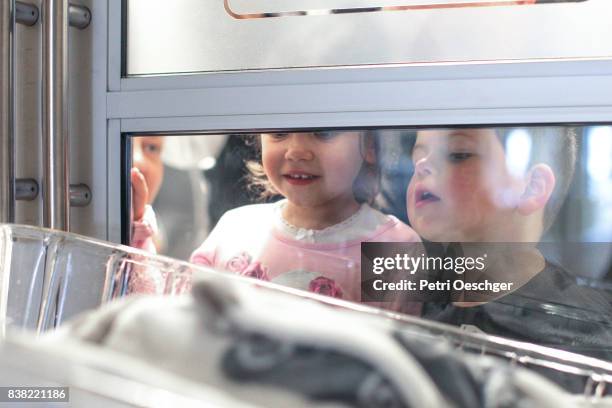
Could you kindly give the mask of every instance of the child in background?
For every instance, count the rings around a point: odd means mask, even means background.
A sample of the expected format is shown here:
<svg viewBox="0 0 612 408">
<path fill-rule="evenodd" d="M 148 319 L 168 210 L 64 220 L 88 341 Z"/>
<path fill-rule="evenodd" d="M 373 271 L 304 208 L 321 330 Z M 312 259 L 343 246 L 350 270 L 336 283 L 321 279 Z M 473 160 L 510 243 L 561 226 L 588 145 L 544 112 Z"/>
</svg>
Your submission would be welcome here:
<svg viewBox="0 0 612 408">
<path fill-rule="evenodd" d="M 156 136 L 133 137 L 132 142 L 133 149 L 132 156 L 133 167 L 131 171 L 132 197 L 133 220 L 130 246 L 146 250 L 150 253 L 157 254 L 157 249 L 155 239 L 159 232 L 155 213 L 150 204 L 155 200 L 163 181 L 164 169 L 161 157 L 164 141 L 163 137 Z M 128 283 L 128 293 L 158 293 L 162 278 L 159 274 L 145 268 L 134 268 L 131 272 Z"/>
<path fill-rule="evenodd" d="M 156 218 L 155 214 L 150 204 L 154 201 L 160 189 L 163 179 L 164 169 L 161 157 L 164 140 L 162 136 L 144 136 L 132 138 L 133 153 L 132 158 L 133 166 L 131 172 L 133 217 L 131 246 L 144 249 L 151 253 L 157 253 L 157 247 L 155 243 L 155 237 L 158 233 Z"/>
<path fill-rule="evenodd" d="M 271 133 L 257 136 L 257 147 L 261 149 L 261 163 L 249 163 L 254 184 L 263 187 L 262 197 L 283 196 L 283 200 L 273 203 L 243 206 L 225 213 L 204 243 L 192 255 L 191 261 L 236 273 L 351 301 L 360 301 L 360 243 L 366 241 L 385 241 L 416 242 L 420 239 L 412 229 L 395 218 L 373 209 L 369 204 L 378 192 L 379 175 L 377 135 L 369 132 L 339 131 L 304 133 Z"/>
</svg>

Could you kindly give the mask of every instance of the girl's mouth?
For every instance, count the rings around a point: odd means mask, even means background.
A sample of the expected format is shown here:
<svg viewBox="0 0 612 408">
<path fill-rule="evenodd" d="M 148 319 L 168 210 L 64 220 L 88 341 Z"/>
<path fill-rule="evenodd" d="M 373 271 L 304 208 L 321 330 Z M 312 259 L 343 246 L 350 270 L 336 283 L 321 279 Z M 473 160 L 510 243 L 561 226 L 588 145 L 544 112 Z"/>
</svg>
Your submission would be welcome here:
<svg viewBox="0 0 612 408">
<path fill-rule="evenodd" d="M 291 184 L 296 185 L 306 185 L 312 183 L 321 177 L 306 173 L 289 173 L 287 174 L 283 174 L 283 178 Z"/>
<path fill-rule="evenodd" d="M 440 198 L 426 189 L 418 189 L 415 193 L 415 208 L 419 208 L 426 205 L 431 203 L 440 201 Z"/>
</svg>

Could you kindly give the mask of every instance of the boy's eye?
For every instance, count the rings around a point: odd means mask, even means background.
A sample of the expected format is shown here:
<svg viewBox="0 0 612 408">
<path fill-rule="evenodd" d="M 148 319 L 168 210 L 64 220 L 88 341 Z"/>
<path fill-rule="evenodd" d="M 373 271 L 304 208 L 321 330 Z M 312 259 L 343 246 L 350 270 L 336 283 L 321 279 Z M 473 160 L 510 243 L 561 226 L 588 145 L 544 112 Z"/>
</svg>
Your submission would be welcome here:
<svg viewBox="0 0 612 408">
<path fill-rule="evenodd" d="M 455 162 L 455 163 L 464 161 L 470 158 L 475 155 L 473 153 L 463 152 L 455 152 L 449 154 L 449 158 L 451 162 Z"/>
<path fill-rule="evenodd" d="M 323 140 L 329 140 L 335 137 L 338 133 L 339 132 L 321 131 L 319 132 L 315 132 L 313 133 L 316 138 Z"/>
<path fill-rule="evenodd" d="M 273 133 L 269 135 L 276 140 L 281 140 L 287 137 L 288 135 L 288 133 Z"/>
</svg>

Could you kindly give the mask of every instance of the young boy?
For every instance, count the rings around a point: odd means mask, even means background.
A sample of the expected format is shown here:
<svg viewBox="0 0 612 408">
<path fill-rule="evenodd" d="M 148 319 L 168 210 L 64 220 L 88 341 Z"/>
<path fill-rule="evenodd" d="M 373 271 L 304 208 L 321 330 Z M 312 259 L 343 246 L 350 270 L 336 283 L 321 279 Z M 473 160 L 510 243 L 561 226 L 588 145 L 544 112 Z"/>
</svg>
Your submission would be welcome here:
<svg viewBox="0 0 612 408">
<path fill-rule="evenodd" d="M 574 134 L 561 128 L 490 129 L 449 129 L 419 131 L 412 153 L 415 172 L 408 186 L 407 197 L 408 216 L 414 229 L 426 240 L 441 242 L 538 242 L 546 229 L 551 225 L 566 195 L 574 170 L 576 150 L 576 143 Z"/>
<path fill-rule="evenodd" d="M 572 129 L 557 127 L 535 127 L 520 129 L 505 128 L 459 129 L 440 129 L 419 131 L 411 154 L 415 170 L 407 191 L 407 209 L 411 226 L 423 239 L 436 242 L 537 243 L 553 222 L 564 200 L 573 176 L 576 158 L 576 138 Z M 547 261 L 533 268 L 516 258 L 518 267 L 508 269 L 508 281 L 514 280 L 517 284 L 511 293 L 487 303 L 456 302 L 453 298 L 447 303 L 428 303 L 423 310 L 424 317 L 458 325 L 475 326 L 487 333 L 533 342 L 568 348 L 572 344 L 573 350 L 607 358 L 612 355 L 612 327 L 607 322 L 612 314 L 609 295 L 577 286 L 574 277 L 563 269 Z"/>
</svg>

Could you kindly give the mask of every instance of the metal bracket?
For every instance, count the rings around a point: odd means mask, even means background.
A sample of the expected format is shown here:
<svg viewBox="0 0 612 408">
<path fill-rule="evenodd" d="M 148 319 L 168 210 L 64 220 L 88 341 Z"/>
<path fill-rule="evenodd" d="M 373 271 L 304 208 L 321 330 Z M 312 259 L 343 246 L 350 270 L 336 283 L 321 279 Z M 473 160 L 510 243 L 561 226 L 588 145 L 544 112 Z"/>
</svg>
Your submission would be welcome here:
<svg viewBox="0 0 612 408">
<path fill-rule="evenodd" d="M 15 185 L 15 196 L 16 200 L 27 201 L 31 201 L 37 198 L 39 193 L 39 185 L 37 181 L 33 179 L 17 179 Z M 70 184 L 70 206 L 75 207 L 84 207 L 90 204 L 92 199 L 92 194 L 90 188 L 85 184 Z"/>
<path fill-rule="evenodd" d="M 90 188 L 85 184 L 70 184 L 70 207 L 84 207 L 90 204 L 92 198 L 92 194 Z"/>
<path fill-rule="evenodd" d="M 15 20 L 16 22 L 24 25 L 31 26 L 35 25 L 39 18 L 39 9 L 34 5 L 17 1 L 15 4 Z"/>
<path fill-rule="evenodd" d="M 29 179 L 15 179 L 15 200 L 32 201 L 37 197 L 39 193 L 39 186 L 36 180 L 27 178 Z"/>
<path fill-rule="evenodd" d="M 33 26 L 38 22 L 40 15 L 38 7 L 34 5 L 18 1 L 17 0 L 15 10 L 15 18 L 17 23 L 23 24 L 29 26 Z M 84 29 L 89 26 L 91 19 L 91 11 L 85 6 L 69 4 L 68 9 L 69 26 L 80 29 Z"/>
<path fill-rule="evenodd" d="M 68 9 L 69 26 L 79 29 L 84 29 L 88 27 L 91 21 L 91 14 L 90 9 L 84 6 L 76 5 L 69 4 Z"/>
</svg>

